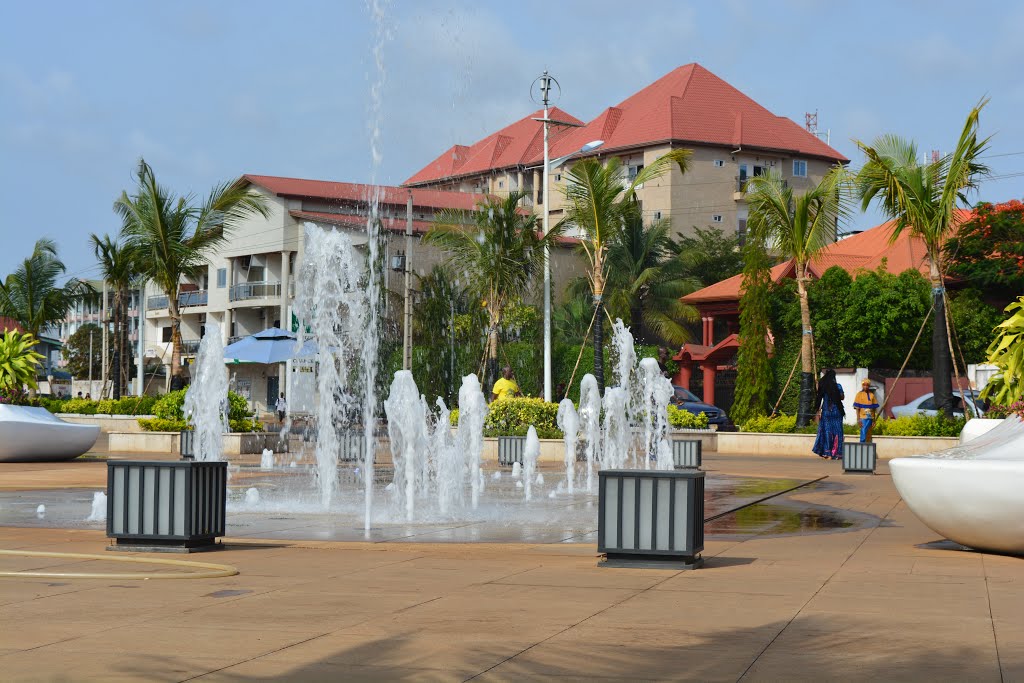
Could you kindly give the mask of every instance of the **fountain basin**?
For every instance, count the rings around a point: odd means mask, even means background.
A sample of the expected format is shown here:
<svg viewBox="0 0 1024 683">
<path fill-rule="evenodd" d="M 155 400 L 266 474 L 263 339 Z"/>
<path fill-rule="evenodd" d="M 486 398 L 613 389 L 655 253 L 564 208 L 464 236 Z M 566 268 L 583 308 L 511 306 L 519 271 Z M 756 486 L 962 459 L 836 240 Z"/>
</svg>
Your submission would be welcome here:
<svg viewBox="0 0 1024 683">
<path fill-rule="evenodd" d="M 0 405 L 0 462 L 40 462 L 70 460 L 84 454 L 95 444 L 100 432 L 99 426 L 72 424 L 61 420 L 43 407 L 5 405 Z"/>
</svg>

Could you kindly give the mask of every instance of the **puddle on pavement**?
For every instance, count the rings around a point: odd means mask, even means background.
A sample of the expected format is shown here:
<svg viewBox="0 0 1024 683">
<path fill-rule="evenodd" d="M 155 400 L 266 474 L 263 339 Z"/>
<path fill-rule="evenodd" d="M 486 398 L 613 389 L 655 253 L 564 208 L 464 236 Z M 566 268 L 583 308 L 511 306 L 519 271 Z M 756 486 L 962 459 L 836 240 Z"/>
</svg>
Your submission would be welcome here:
<svg viewBox="0 0 1024 683">
<path fill-rule="evenodd" d="M 705 529 L 706 535 L 775 535 L 838 531 L 861 526 L 865 520 L 851 517 L 843 511 L 821 507 L 788 503 L 774 503 L 766 502 L 743 508 L 707 523 Z"/>
</svg>

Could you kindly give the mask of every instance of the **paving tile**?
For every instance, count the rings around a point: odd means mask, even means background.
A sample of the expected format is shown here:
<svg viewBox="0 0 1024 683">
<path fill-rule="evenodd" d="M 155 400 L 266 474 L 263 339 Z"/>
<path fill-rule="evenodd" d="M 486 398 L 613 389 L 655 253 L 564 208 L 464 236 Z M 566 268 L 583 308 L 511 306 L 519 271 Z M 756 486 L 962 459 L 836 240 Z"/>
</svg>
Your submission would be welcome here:
<svg viewBox="0 0 1024 683">
<path fill-rule="evenodd" d="M 67 683 L 83 681 L 140 682 L 182 681 L 234 663 L 232 659 L 200 659 L 186 655 L 162 653 L 95 653 L 61 650 L 55 646 L 0 658 L 0 665 L 3 669 L 4 682 Z"/>
</svg>

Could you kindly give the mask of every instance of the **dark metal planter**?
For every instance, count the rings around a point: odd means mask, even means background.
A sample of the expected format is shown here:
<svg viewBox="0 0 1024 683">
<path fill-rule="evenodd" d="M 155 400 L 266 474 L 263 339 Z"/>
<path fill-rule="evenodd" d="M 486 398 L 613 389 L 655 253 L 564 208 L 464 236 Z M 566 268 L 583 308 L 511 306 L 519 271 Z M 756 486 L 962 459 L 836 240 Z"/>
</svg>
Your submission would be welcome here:
<svg viewBox="0 0 1024 683">
<path fill-rule="evenodd" d="M 521 436 L 498 436 L 498 462 L 500 466 L 511 466 L 516 462 L 523 464 L 523 457 L 525 445 L 525 437 Z"/>
<path fill-rule="evenodd" d="M 348 431 L 338 433 L 339 447 L 339 462 L 364 462 L 366 447 L 365 436 L 362 432 Z"/>
<path fill-rule="evenodd" d="M 876 444 L 872 443 L 844 442 L 842 464 L 845 473 L 854 473 L 873 474 L 876 468 L 877 461 L 876 448 Z"/>
<path fill-rule="evenodd" d="M 702 463 L 702 442 L 699 440 L 681 439 L 673 439 L 672 444 L 672 448 L 673 464 L 676 469 L 695 469 L 700 467 Z"/>
<path fill-rule="evenodd" d="M 662 471 L 620 470 L 601 470 L 599 474 L 598 551 L 608 556 L 602 566 L 621 567 L 696 568 L 704 564 L 700 554 L 704 546 L 704 472 L 697 470 Z"/>
<path fill-rule="evenodd" d="M 217 548 L 216 538 L 225 534 L 227 462 L 201 462 L 183 461 L 108 461 L 107 502 L 107 535 L 117 543 L 109 549 L 149 551 L 194 552 Z"/>
<path fill-rule="evenodd" d="M 182 459 L 187 460 L 193 460 L 195 455 L 194 452 L 194 442 L 195 432 L 191 430 L 180 430 L 179 445 L 179 453 Z"/>
</svg>

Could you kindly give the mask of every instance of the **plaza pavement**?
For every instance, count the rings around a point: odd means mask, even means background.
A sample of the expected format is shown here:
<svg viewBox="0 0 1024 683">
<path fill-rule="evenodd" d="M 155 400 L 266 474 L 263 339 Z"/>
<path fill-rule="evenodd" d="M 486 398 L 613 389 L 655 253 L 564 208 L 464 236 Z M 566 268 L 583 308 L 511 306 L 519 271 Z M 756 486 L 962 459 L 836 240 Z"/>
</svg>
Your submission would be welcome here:
<svg viewBox="0 0 1024 683">
<path fill-rule="evenodd" d="M 883 462 L 876 476 L 842 475 L 836 463 L 808 459 L 707 455 L 704 468 L 721 473 L 811 479 L 827 474 L 844 485 L 790 494 L 791 499 L 875 516 L 875 521 L 857 530 L 713 539 L 705 544 L 706 567 L 693 571 L 598 568 L 594 545 L 422 544 L 228 541 L 227 550 L 184 559 L 233 565 L 241 573 L 230 578 L 159 581 L 0 578 L 0 681 L 536 681 L 700 680 L 705 681 L 1024 681 L 1024 560 L 959 550 L 922 525 L 899 499 Z M 2 467 L 0 484 L 8 488 L 95 485 L 104 479 L 103 462 Z M 102 553 L 107 539 L 95 531 L 0 528 L 1 549 Z M 0 571 L 125 572 L 125 566 L 111 562 L 0 556 Z"/>
</svg>

